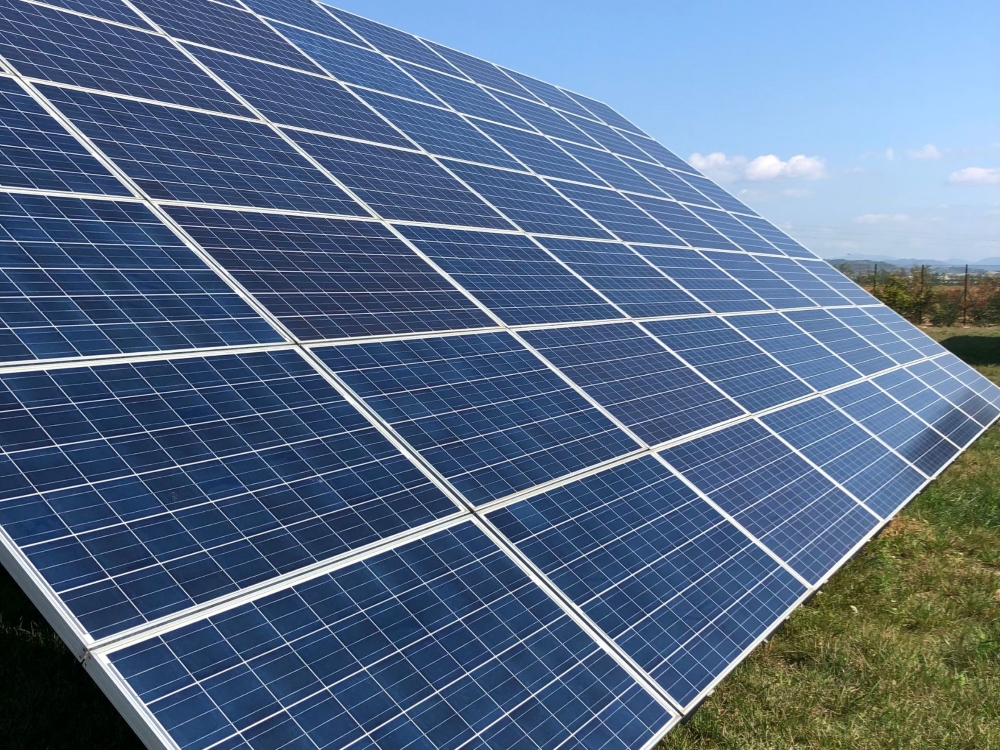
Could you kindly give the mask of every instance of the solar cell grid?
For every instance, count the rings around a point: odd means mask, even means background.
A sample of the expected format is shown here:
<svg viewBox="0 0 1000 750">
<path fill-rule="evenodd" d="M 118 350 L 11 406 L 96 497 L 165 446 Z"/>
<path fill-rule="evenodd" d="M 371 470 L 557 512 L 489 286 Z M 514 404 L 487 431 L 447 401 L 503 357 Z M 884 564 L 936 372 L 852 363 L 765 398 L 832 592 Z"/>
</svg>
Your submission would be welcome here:
<svg viewBox="0 0 1000 750">
<path fill-rule="evenodd" d="M 517 127 L 527 127 L 523 120 L 501 104 L 487 92 L 475 84 L 466 81 L 460 78 L 416 66 L 403 63 L 402 67 L 413 77 L 445 103 L 458 112 Z M 448 71 L 456 75 L 459 71 Z"/>
<path fill-rule="evenodd" d="M 730 316 L 726 320 L 762 348 L 817 390 L 826 390 L 861 378 L 861 374 L 852 368 L 796 326 L 777 313 L 758 315 Z"/>
<path fill-rule="evenodd" d="M 924 483 L 925 476 L 910 466 L 906 460 L 891 451 L 868 432 L 823 398 L 817 398 L 765 416 L 760 419 L 883 518 L 888 517 Z"/>
<path fill-rule="evenodd" d="M 792 257 L 811 259 L 816 259 L 814 255 L 775 227 L 771 223 L 756 216 L 750 216 L 740 215 L 739 220 L 786 254 Z M 845 286 L 857 287 L 848 281 Z M 827 264 L 821 264 L 833 271 Z M 744 209 L 743 213 L 753 213 Z"/>
<path fill-rule="evenodd" d="M 667 351 L 658 341 L 636 326 L 629 324 L 620 324 L 532 331 L 521 334 L 526 341 L 650 446 L 656 445 L 739 416 L 745 413 L 721 392 Z"/>
<path fill-rule="evenodd" d="M 342 10 L 330 7 L 328 12 L 337 17 L 374 47 L 388 55 L 444 72 L 452 72 L 452 67 L 419 39 L 412 35 Z"/>
<path fill-rule="evenodd" d="M 269 120 L 275 123 L 387 144 L 406 147 L 411 145 L 407 139 L 341 85 L 333 80 L 210 50 L 192 47 L 191 51 L 219 77 Z"/>
<path fill-rule="evenodd" d="M 725 212 L 704 208 L 697 206 L 692 206 L 690 210 L 737 245 L 742 250 L 753 253 L 777 254 L 780 252 L 753 232 L 750 231 L 733 216 Z"/>
<path fill-rule="evenodd" d="M 652 457 L 646 457 L 490 514 L 488 518 L 536 564 L 581 609 L 681 705 L 686 706 L 805 593 L 805 587 Z"/>
<path fill-rule="evenodd" d="M 598 146 L 596 142 L 556 111 L 543 105 L 534 103 L 516 96 L 512 96 L 497 92 L 495 96 L 530 125 L 545 135 L 558 138 L 585 145 Z"/>
<path fill-rule="evenodd" d="M 981 427 L 951 403 L 921 381 L 908 369 L 900 369 L 878 376 L 873 382 L 959 447 L 963 447 L 979 434 Z"/>
<path fill-rule="evenodd" d="M 840 306 L 849 305 L 850 301 L 806 269 L 791 259 L 775 257 L 759 257 L 758 260 L 771 271 L 820 306 Z"/>
<path fill-rule="evenodd" d="M 601 184 L 600 179 L 572 158 L 558 145 L 546 137 L 522 130 L 488 123 L 477 123 L 478 127 L 531 170 L 540 175 L 548 176 L 594 184 Z"/>
<path fill-rule="evenodd" d="M 744 214 L 754 214 L 756 213 L 711 181 L 704 177 L 696 174 L 690 174 L 684 173 L 683 179 L 721 207 L 726 210 Z"/>
<path fill-rule="evenodd" d="M 416 227 L 402 227 L 402 233 L 495 315 L 509 325 L 522 325 L 622 318 L 622 314 L 529 239 L 518 235 L 496 234 Z"/>
<path fill-rule="evenodd" d="M 638 450 L 637 444 L 511 336 L 500 334 L 481 335 L 369 344 L 317 349 L 318 356 L 473 504 L 483 504 Z"/>
<path fill-rule="evenodd" d="M 532 233 L 603 239 L 611 239 L 610 235 L 536 176 L 457 162 L 448 162 L 448 166 L 461 179 L 492 205 L 499 209 L 523 230 Z"/>
<path fill-rule="evenodd" d="M 785 311 L 785 316 L 811 335 L 864 375 L 870 375 L 894 367 L 895 362 L 855 332 L 847 327 L 826 310 Z"/>
<path fill-rule="evenodd" d="M 705 318 L 644 323 L 644 327 L 749 411 L 763 410 L 813 393 L 813 389 L 739 332 L 719 319 Z"/>
<path fill-rule="evenodd" d="M 474 128 L 460 116 L 447 110 L 365 91 L 361 93 L 362 97 L 379 112 L 412 139 L 417 144 L 430 153 L 492 165 L 516 169 L 521 166 Z"/>
<path fill-rule="evenodd" d="M 86 630 L 97 638 L 172 613 L 456 512 L 458 508 L 334 390 L 298 353 L 288 351 L 5 375 L 1 380 L 4 422 L 22 425 L 18 430 L 2 432 L 3 463 L 14 469 L 14 482 L 3 483 L 0 522 Z"/>
<path fill-rule="evenodd" d="M 0 0 L 0 53 L 24 76 L 193 107 L 246 116 L 246 110 L 172 44 L 162 37 L 15 0 Z"/>
<path fill-rule="evenodd" d="M 46 4 L 63 8 L 109 20 L 142 28 L 147 28 L 147 24 L 138 17 L 133 11 L 118 0 L 47 0 Z"/>
<path fill-rule="evenodd" d="M 496 90 L 526 98 L 535 99 L 534 95 L 507 75 L 497 66 L 489 62 L 473 56 L 433 42 L 426 43 L 440 55 L 451 63 L 456 70 L 465 75 L 471 80 Z"/>
<path fill-rule="evenodd" d="M 717 312 L 729 312 L 763 310 L 770 309 L 766 303 L 700 253 L 689 249 L 676 249 L 635 246 L 635 250 L 711 310 Z"/>
<path fill-rule="evenodd" d="M 838 319 L 846 326 L 877 347 L 882 352 L 886 354 L 899 364 L 909 363 L 923 358 L 919 352 L 862 310 L 857 308 L 837 308 L 830 311 L 832 315 Z"/>
<path fill-rule="evenodd" d="M 571 183 L 550 181 L 549 183 L 581 209 L 623 241 L 641 243 L 673 245 L 677 244 L 676 235 L 651 218 L 618 192 L 607 189 L 579 185 Z"/>
<path fill-rule="evenodd" d="M 0 186 L 8 188 L 29 188 L 54 191 L 71 191 L 83 193 L 127 196 L 131 193 L 88 151 L 12 79 L 0 75 Z"/>
<path fill-rule="evenodd" d="M 316 66 L 251 13 L 208 0 L 135 0 L 134 5 L 167 33 L 179 39 L 242 54 L 312 72 L 318 72 Z"/>
<path fill-rule="evenodd" d="M 736 246 L 693 214 L 683 204 L 637 195 L 630 199 L 665 227 L 682 239 L 686 243 L 697 248 L 710 248 L 732 250 L 737 250 Z"/>
<path fill-rule="evenodd" d="M 0 360 L 5 362 L 281 342 L 278 333 L 141 204 L 25 195 L 0 194 Z"/>
<path fill-rule="evenodd" d="M 390 219 L 494 228 L 510 228 L 510 224 L 425 154 L 348 141 L 305 132 L 290 132 L 290 136 L 382 217 Z"/>
<path fill-rule="evenodd" d="M 43 93 L 153 199 L 307 211 L 347 215 L 365 215 L 364 210 L 269 127 L 260 123 L 83 92 L 46 86 Z"/>
<path fill-rule="evenodd" d="M 695 169 L 653 139 L 628 133 L 621 133 L 625 138 L 641 149 L 654 161 L 658 162 L 662 165 L 685 173 L 700 174 Z"/>
<path fill-rule="evenodd" d="M 807 580 L 814 583 L 820 580 L 876 527 L 877 519 L 756 422 L 747 422 L 664 451 L 662 455 L 714 501 Z"/>
<path fill-rule="evenodd" d="M 598 119 L 611 126 L 628 131 L 633 134 L 646 135 L 636 125 L 628 120 L 608 105 L 604 103 L 571 91 L 563 91 Z"/>
<path fill-rule="evenodd" d="M 776 309 L 790 309 L 816 306 L 811 300 L 773 273 L 755 257 L 745 254 L 705 251 L 705 256 L 740 282 L 758 296 Z"/>
<path fill-rule="evenodd" d="M 594 115 L 556 86 L 505 68 L 505 73 L 514 79 L 538 98 L 550 106 L 572 114 L 593 120 Z"/>
<path fill-rule="evenodd" d="M 311 31 L 358 45 L 368 46 L 361 38 L 319 5 L 311 0 L 244 0 L 245 5 L 262 16 L 296 26 L 302 27 Z"/>
<path fill-rule="evenodd" d="M 171 207 L 170 216 L 298 339 L 303 341 L 488 327 L 494 322 L 384 227 L 374 224 L 295 216 Z"/>
<path fill-rule="evenodd" d="M 114 666 L 163 725 L 188 748 L 227 747 L 349 746 L 404 747 L 412 745 L 499 748 L 535 745 L 570 747 L 635 747 L 673 722 L 671 716 L 477 528 L 467 523 L 127 649 L 111 656 Z M 169 681 L 169 694 L 149 678 L 153 675 Z"/>
<path fill-rule="evenodd" d="M 690 293 L 672 281 L 627 246 L 619 243 L 601 243 L 592 241 L 548 238 L 539 241 L 575 272 L 630 316 L 637 318 L 706 313 L 708 309 L 692 297 Z"/>
<path fill-rule="evenodd" d="M 561 146 L 579 161 L 602 178 L 609 185 L 620 190 L 633 192 L 662 197 L 662 192 L 654 185 L 632 169 L 614 154 L 569 143 L 565 143 Z"/>
<path fill-rule="evenodd" d="M 282 34 L 331 75 L 341 81 L 429 103 L 435 103 L 433 96 L 424 89 L 392 62 L 375 52 L 291 27 L 283 26 L 279 29 Z"/>
</svg>

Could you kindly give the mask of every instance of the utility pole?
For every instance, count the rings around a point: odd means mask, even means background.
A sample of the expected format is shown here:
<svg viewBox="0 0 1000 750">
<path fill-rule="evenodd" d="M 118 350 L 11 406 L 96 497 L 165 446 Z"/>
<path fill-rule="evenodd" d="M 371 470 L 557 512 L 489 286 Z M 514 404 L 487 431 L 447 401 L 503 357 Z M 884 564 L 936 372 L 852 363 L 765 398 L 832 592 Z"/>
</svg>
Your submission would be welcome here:
<svg viewBox="0 0 1000 750">
<path fill-rule="evenodd" d="M 920 292 L 918 312 L 918 318 L 917 325 L 922 325 L 924 314 L 924 296 L 925 274 L 925 267 L 922 263 L 920 270 Z"/>
<path fill-rule="evenodd" d="M 966 263 L 965 269 L 963 299 L 963 326 L 967 326 L 967 316 L 968 294 L 969 272 L 969 267 Z"/>
<path fill-rule="evenodd" d="M 878 270 L 878 264 L 876 263 L 874 264 L 873 285 L 873 296 L 877 297 L 877 292 Z"/>
</svg>

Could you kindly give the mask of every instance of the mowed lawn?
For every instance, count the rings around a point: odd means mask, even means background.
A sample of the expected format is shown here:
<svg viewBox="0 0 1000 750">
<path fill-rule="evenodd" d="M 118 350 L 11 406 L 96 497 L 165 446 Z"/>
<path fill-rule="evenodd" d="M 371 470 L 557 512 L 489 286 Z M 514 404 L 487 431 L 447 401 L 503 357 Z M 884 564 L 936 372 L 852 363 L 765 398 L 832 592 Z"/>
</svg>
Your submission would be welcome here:
<svg viewBox="0 0 1000 750">
<path fill-rule="evenodd" d="M 718 688 L 689 724 L 675 729 L 657 750 L 832 748 L 859 750 L 895 748 L 1000 749 L 1000 429 L 996 426 L 916 499 L 887 530 L 831 580 L 811 603 L 797 611 L 771 641 L 761 647 Z M 0 747 L 22 750 L 118 750 L 142 748 L 140 743 L 12 580 L 0 570 Z M 931 334 L 1000 384 L 1000 330 L 942 329 Z"/>
</svg>

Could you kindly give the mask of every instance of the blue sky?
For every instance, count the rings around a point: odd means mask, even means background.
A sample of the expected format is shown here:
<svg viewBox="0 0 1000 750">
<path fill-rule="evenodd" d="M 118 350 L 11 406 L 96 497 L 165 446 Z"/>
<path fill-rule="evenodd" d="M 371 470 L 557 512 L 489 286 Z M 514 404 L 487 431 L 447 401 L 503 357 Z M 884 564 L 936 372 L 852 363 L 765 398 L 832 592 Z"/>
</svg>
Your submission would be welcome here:
<svg viewBox="0 0 1000 750">
<path fill-rule="evenodd" d="M 996 0 L 935 2 L 846 1 L 837 3 L 697 0 L 688 2 L 561 0 L 337 0 L 336 5 L 606 101 L 685 159 L 699 153 L 704 170 L 825 257 L 891 257 L 977 260 L 1000 255 L 1000 4 Z"/>
</svg>

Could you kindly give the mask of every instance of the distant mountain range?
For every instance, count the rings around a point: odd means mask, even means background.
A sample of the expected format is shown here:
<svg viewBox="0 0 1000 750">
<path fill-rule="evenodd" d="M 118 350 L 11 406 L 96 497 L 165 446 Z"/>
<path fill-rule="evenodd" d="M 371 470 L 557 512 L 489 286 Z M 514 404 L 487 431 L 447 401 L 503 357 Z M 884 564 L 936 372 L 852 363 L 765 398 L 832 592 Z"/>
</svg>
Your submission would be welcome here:
<svg viewBox="0 0 1000 750">
<path fill-rule="evenodd" d="M 949 272 L 953 273 L 964 272 L 965 266 L 968 262 L 970 271 L 1000 271 L 1000 257 L 990 257 L 974 262 L 954 258 L 946 260 L 919 258 L 893 258 L 886 256 L 868 256 L 863 258 L 849 255 L 840 258 L 828 259 L 831 264 L 836 265 L 848 264 L 855 270 L 870 270 L 876 263 L 887 271 L 893 268 L 910 268 L 923 265 L 940 272 Z"/>
</svg>

